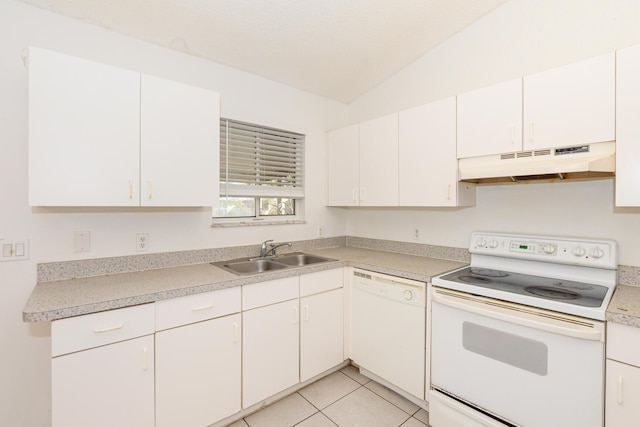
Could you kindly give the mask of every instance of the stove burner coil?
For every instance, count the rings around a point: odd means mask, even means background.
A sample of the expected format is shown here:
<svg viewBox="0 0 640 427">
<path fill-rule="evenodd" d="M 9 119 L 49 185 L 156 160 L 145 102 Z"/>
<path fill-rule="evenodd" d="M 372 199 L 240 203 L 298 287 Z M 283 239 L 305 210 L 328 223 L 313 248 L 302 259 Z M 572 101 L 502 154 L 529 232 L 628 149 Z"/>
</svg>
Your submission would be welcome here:
<svg viewBox="0 0 640 427">
<path fill-rule="evenodd" d="M 470 270 L 473 275 L 481 276 L 486 277 L 491 277 L 495 278 L 500 277 L 506 277 L 509 275 L 508 273 L 503 271 L 483 268 L 471 268 Z"/>
<path fill-rule="evenodd" d="M 481 284 L 490 283 L 494 282 L 491 279 L 483 277 L 471 275 L 466 275 L 468 276 L 462 276 L 458 277 L 458 280 L 465 283 L 476 284 Z"/>
<path fill-rule="evenodd" d="M 524 289 L 531 294 L 545 298 L 557 300 L 572 300 L 580 298 L 580 294 L 564 289 L 560 289 L 551 287 L 543 286 L 529 286 Z"/>
</svg>

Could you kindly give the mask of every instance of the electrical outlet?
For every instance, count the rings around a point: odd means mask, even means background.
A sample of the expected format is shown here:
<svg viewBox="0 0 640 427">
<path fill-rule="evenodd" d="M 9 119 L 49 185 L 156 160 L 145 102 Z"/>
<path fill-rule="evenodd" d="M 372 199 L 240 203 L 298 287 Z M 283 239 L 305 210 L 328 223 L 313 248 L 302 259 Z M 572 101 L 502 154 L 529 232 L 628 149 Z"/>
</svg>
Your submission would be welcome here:
<svg viewBox="0 0 640 427">
<path fill-rule="evenodd" d="M 149 245 L 149 234 L 147 233 L 137 233 L 136 236 L 136 251 L 140 252 L 143 251 L 148 251 Z"/>
<path fill-rule="evenodd" d="M 321 226 L 319 226 L 318 229 L 318 237 L 323 237 L 324 233 L 323 227 Z"/>
<path fill-rule="evenodd" d="M 91 233 L 88 231 L 75 231 L 73 238 L 73 247 L 75 253 L 87 252 L 91 252 Z"/>
<path fill-rule="evenodd" d="M 417 228 L 415 228 L 414 231 L 414 240 L 419 240 L 420 238 L 420 230 Z"/>
</svg>

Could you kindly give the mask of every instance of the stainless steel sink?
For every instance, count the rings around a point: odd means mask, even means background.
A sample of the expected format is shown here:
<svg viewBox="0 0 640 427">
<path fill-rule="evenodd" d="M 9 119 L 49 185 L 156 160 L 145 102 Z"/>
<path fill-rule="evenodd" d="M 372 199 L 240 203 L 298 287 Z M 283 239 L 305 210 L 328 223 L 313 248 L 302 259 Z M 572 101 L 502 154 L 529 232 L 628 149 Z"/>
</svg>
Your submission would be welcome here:
<svg viewBox="0 0 640 427">
<path fill-rule="evenodd" d="M 335 261 L 335 260 L 313 255 L 302 253 L 296 252 L 298 253 L 284 254 L 274 259 L 279 263 L 284 264 L 288 266 L 295 266 L 293 267 L 302 266 L 331 261 Z"/>
<path fill-rule="evenodd" d="M 326 262 L 332 262 L 337 260 L 299 252 L 284 254 L 275 257 L 265 258 L 245 258 L 225 261 L 213 262 L 210 264 L 224 269 L 238 275 L 249 275 L 262 273 L 290 268 L 299 267 Z"/>
</svg>

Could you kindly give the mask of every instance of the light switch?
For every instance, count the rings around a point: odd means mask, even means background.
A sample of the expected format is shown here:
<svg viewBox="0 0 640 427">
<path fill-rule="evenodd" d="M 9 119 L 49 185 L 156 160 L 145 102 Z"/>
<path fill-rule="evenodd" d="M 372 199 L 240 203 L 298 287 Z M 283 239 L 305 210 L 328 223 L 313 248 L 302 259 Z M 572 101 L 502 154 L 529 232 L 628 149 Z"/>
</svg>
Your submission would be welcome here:
<svg viewBox="0 0 640 427">
<path fill-rule="evenodd" d="M 13 254 L 13 245 L 9 243 L 7 243 L 2 245 L 2 249 L 3 257 L 11 257 Z"/>
<path fill-rule="evenodd" d="M 15 246 L 15 256 L 17 257 L 21 257 L 25 255 L 25 244 L 23 243 L 16 243 Z"/>
</svg>

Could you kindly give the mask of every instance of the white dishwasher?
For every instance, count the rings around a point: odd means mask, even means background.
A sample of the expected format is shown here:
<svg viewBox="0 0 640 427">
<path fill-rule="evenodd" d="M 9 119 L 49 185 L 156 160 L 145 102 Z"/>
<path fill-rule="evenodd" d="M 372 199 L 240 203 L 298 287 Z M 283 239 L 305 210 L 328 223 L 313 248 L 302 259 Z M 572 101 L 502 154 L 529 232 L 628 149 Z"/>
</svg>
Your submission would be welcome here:
<svg viewBox="0 0 640 427">
<path fill-rule="evenodd" d="M 426 283 L 362 270 L 354 269 L 352 287 L 352 360 L 364 370 L 365 376 L 369 372 L 421 400 L 425 400 L 425 351 Z"/>
</svg>

